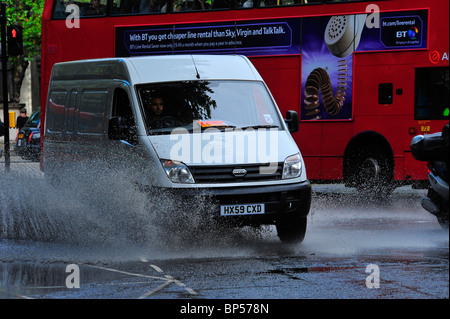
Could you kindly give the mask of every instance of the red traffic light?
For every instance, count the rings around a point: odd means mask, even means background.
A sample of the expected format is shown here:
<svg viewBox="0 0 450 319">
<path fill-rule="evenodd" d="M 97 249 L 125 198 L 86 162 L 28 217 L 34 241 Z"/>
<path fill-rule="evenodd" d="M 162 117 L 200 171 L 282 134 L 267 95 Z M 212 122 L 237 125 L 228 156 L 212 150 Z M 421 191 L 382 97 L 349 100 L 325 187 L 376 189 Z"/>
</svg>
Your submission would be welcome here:
<svg viewBox="0 0 450 319">
<path fill-rule="evenodd" d="M 23 54 L 23 46 L 22 31 L 22 27 L 20 26 L 15 25 L 11 25 L 7 27 L 7 39 L 8 55 L 11 56 L 15 56 Z"/>
</svg>

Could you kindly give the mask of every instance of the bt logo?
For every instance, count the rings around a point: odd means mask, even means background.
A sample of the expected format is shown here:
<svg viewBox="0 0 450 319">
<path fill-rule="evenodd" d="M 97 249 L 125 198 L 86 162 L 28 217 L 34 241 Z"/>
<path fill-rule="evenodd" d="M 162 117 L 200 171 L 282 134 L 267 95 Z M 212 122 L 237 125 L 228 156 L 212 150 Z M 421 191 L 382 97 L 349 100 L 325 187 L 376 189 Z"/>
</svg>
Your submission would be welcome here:
<svg viewBox="0 0 450 319">
<path fill-rule="evenodd" d="M 415 40 L 417 37 L 419 33 L 419 31 L 417 27 L 411 27 L 409 30 L 405 31 L 397 31 L 396 33 L 396 37 L 399 38 L 404 38 L 408 37 L 411 40 Z"/>
<path fill-rule="evenodd" d="M 411 40 L 415 40 L 419 32 L 418 28 L 416 27 L 411 27 L 409 31 L 408 29 L 408 36 Z"/>
</svg>

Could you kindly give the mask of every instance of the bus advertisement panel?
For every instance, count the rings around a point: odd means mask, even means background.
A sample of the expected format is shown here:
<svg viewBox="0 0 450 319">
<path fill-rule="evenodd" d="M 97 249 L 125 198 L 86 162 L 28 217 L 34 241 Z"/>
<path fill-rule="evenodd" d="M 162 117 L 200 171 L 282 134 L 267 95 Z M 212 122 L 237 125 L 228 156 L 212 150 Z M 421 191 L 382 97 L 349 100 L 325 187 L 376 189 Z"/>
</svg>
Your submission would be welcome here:
<svg viewBox="0 0 450 319">
<path fill-rule="evenodd" d="M 367 14 L 325 17 L 304 18 L 302 22 L 302 103 L 301 120 L 352 120 L 353 57 L 353 52 L 377 51 L 407 49 L 421 49 L 426 48 L 427 23 L 428 13 L 425 9 L 420 11 L 382 13 L 378 28 L 369 23 Z"/>
<path fill-rule="evenodd" d="M 227 53 L 248 55 L 252 56 L 259 55 L 283 55 L 300 53 L 300 19 L 287 19 L 283 20 L 268 20 L 248 22 L 201 24 L 174 25 L 157 27 L 153 26 L 141 27 L 116 27 L 116 56 L 122 57 L 140 55 L 158 54 L 215 53 L 225 54 Z"/>
</svg>

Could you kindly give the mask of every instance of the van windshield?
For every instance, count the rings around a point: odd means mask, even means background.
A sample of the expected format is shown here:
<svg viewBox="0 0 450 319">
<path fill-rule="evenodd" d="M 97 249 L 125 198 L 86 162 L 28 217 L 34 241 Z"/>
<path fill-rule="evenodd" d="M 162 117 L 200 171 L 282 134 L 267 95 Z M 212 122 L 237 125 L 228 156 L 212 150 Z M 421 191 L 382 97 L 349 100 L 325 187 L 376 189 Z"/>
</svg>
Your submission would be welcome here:
<svg viewBox="0 0 450 319">
<path fill-rule="evenodd" d="M 209 128 L 225 129 L 229 128 L 236 129 L 259 128 L 283 129 L 280 118 L 271 97 L 263 83 L 255 81 L 184 81 L 180 82 L 174 82 L 138 85 L 137 89 L 145 122 L 148 130 L 148 134 L 169 134 L 176 128 L 182 127 L 190 131 L 199 130 Z"/>
</svg>

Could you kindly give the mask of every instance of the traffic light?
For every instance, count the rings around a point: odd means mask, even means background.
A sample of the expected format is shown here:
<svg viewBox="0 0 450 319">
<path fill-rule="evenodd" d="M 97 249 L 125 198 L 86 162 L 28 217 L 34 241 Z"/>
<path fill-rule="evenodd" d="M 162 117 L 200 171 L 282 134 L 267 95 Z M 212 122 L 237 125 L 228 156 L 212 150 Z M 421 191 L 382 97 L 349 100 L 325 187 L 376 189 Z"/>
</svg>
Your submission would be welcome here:
<svg viewBox="0 0 450 319">
<path fill-rule="evenodd" d="M 13 56 L 22 55 L 23 53 L 23 46 L 22 27 L 20 26 L 15 25 L 11 25 L 7 27 L 7 40 L 8 54 L 9 56 Z"/>
</svg>

